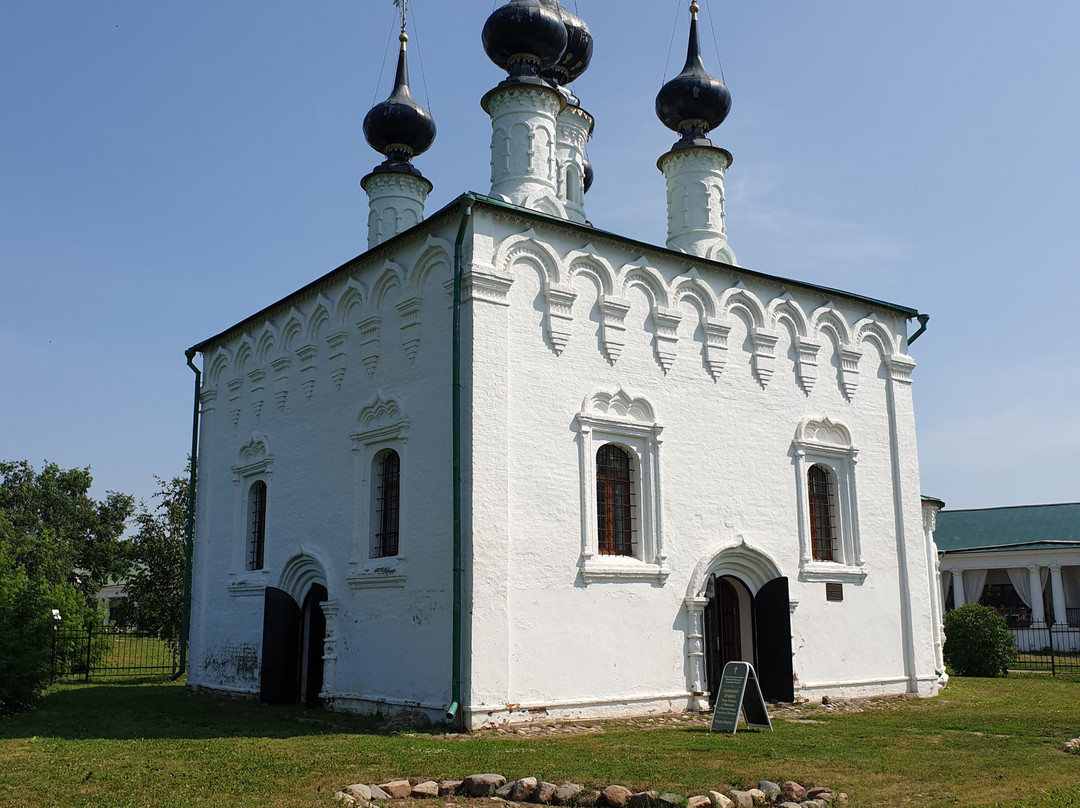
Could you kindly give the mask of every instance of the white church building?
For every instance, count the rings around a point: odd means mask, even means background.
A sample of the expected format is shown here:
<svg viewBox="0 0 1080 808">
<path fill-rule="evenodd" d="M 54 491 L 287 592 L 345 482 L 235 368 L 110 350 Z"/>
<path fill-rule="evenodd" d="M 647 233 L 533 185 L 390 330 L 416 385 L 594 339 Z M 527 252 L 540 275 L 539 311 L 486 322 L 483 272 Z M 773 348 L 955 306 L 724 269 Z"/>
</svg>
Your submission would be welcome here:
<svg viewBox="0 0 1080 808">
<path fill-rule="evenodd" d="M 793 701 L 831 695 L 936 694 L 942 669 L 936 548 L 921 505 L 909 344 L 926 326 L 918 310 L 738 267 L 724 226 L 724 176 L 732 156 L 709 139 L 731 106 L 726 86 L 706 72 L 699 51 L 694 2 L 686 67 L 659 92 L 656 113 L 680 138 L 657 162 L 667 181 L 668 240 L 660 246 L 596 229 L 586 220 L 585 195 L 593 175 L 583 153 L 594 121 L 565 85 L 587 68 L 593 45 L 586 24 L 552 0 L 513 0 L 494 11 L 483 28 L 484 49 L 508 77 L 482 97 L 492 121 L 492 185 L 487 194 L 466 193 L 426 216 L 431 185 L 411 162 L 431 145 L 436 127 L 409 92 L 404 25 L 394 92 L 367 115 L 364 134 L 387 159 L 362 181 L 371 209 L 367 251 L 278 302 L 196 345 L 199 447 L 188 684 L 192 687 L 364 712 L 418 710 L 472 729 L 492 723 L 707 709 L 725 661 L 752 661 L 767 699 Z"/>
</svg>

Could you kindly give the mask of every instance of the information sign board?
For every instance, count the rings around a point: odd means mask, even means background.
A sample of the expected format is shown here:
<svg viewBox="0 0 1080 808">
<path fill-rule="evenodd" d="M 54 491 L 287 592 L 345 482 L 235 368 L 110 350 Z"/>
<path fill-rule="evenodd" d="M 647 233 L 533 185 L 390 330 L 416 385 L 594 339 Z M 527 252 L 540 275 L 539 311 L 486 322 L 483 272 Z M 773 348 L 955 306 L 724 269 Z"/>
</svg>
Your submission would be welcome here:
<svg viewBox="0 0 1080 808">
<path fill-rule="evenodd" d="M 710 731 L 720 731 L 734 734 L 737 730 L 740 712 L 748 728 L 772 729 L 771 723 L 754 669 L 749 663 L 740 661 L 726 663 L 715 699 L 715 705 Z"/>
</svg>

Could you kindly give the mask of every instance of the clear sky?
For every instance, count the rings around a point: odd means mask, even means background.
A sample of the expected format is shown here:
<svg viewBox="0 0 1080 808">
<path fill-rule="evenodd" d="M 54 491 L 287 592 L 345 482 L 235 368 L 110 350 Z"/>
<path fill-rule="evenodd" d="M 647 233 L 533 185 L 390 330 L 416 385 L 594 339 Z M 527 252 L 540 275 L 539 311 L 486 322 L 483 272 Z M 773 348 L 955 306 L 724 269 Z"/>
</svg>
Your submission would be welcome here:
<svg viewBox="0 0 1080 808">
<path fill-rule="evenodd" d="M 189 447 L 193 380 L 182 352 L 365 250 L 367 201 L 357 183 L 380 159 L 362 139 L 362 117 L 390 92 L 396 43 L 391 0 L 189 0 L 180 4 L 134 0 L 8 1 L 0 11 L 0 458 L 93 467 L 97 495 L 111 488 L 149 497 L 153 478 L 180 473 Z M 728 174 L 727 234 L 742 266 L 911 306 L 931 315 L 930 328 L 912 347 L 923 490 L 955 508 L 1080 500 L 1080 362 L 1075 311 L 1080 297 L 1076 235 L 1080 226 L 1080 4 L 1073 0 L 916 0 L 902 4 L 856 0 L 702 1 L 703 50 L 712 73 L 722 68 L 733 97 L 732 113 L 712 138 L 736 158 Z M 654 117 L 655 92 L 682 67 L 689 0 L 562 0 L 589 22 L 596 41 L 595 61 L 574 89 L 598 123 L 589 153 L 597 175 L 586 209 L 598 227 L 662 245 L 666 231 L 663 178 L 654 163 L 675 139 Z M 414 0 L 410 49 L 414 90 L 435 116 L 440 136 L 417 164 L 434 185 L 429 212 L 467 190 L 488 191 L 490 123 L 478 101 L 502 76 L 481 50 L 480 33 L 492 0 Z"/>
</svg>

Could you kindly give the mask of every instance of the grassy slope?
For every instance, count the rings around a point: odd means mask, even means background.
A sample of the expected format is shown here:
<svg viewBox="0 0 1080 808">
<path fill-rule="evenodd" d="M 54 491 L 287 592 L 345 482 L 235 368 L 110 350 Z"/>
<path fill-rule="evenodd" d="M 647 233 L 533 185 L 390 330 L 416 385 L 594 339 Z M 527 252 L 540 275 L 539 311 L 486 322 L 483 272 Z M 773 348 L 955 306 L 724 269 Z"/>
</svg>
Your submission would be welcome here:
<svg viewBox="0 0 1080 808">
<path fill-rule="evenodd" d="M 734 736 L 709 735 L 698 727 L 645 730 L 609 726 L 604 734 L 535 738 L 482 734 L 465 739 L 379 734 L 366 719 L 189 694 L 177 685 L 100 685 L 59 687 L 48 695 L 37 711 L 0 723 L 0 806 L 214 806 L 330 806 L 329 793 L 348 781 L 380 781 L 394 776 L 453 777 L 481 771 L 592 783 L 611 783 L 689 792 L 730 784 L 748 786 L 763 778 L 826 784 L 851 794 L 853 805 L 988 806 L 1000 803 L 1028 808 L 1080 808 L 1080 757 L 1060 753 L 1061 743 L 1080 734 L 1080 683 L 1061 679 L 1014 676 L 1003 680 L 958 679 L 936 700 L 899 700 L 888 709 L 848 714 L 819 711 L 812 718 L 823 723 L 777 723 L 775 733 L 741 732 Z"/>
</svg>

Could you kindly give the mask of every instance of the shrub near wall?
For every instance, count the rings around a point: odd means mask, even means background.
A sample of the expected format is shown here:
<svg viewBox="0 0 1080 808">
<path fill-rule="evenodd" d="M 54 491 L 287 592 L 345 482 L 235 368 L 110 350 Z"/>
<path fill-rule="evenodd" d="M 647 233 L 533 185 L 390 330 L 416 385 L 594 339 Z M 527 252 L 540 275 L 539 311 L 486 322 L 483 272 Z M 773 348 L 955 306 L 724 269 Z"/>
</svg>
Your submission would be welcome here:
<svg viewBox="0 0 1080 808">
<path fill-rule="evenodd" d="M 1018 660 L 1014 636 L 1008 631 L 1006 622 L 994 609 L 970 603 L 946 613 L 944 620 L 946 641 L 943 649 L 946 663 L 957 674 L 963 676 L 998 676 L 1007 673 L 1008 665 Z"/>
</svg>

